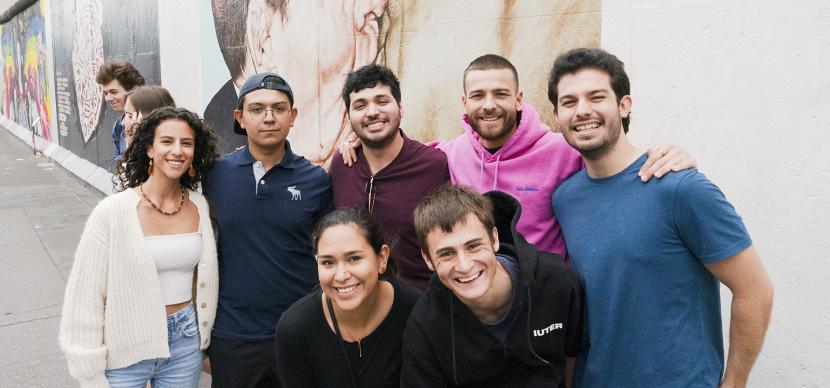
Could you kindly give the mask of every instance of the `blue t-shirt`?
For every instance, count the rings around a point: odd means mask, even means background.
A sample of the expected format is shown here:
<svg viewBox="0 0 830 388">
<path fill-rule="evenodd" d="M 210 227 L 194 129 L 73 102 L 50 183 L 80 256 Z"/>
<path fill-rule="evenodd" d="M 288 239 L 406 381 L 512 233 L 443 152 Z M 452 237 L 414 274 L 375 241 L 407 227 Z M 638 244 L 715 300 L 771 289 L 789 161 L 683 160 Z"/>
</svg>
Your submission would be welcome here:
<svg viewBox="0 0 830 388">
<path fill-rule="evenodd" d="M 524 289 L 521 285 L 520 276 L 520 269 L 516 258 L 509 256 L 497 254 L 496 259 L 505 269 L 509 274 L 512 286 L 513 295 L 511 299 L 511 305 L 505 317 L 501 320 L 492 324 L 484 325 L 503 343 L 507 342 L 507 338 L 520 306 L 521 294 Z"/>
<path fill-rule="evenodd" d="M 712 387 L 719 385 L 724 366 L 723 341 L 720 310 L 719 281 L 704 267 L 731 257 L 749 247 L 751 242 L 741 219 L 719 189 L 694 168 L 643 183 L 636 174 L 646 159 L 644 155 L 623 171 L 604 179 L 592 179 L 584 169 L 560 185 L 552 196 L 555 215 L 560 222 L 572 262 L 585 283 L 587 306 L 588 350 L 578 360 L 574 382 L 577 387 Z"/>
</svg>

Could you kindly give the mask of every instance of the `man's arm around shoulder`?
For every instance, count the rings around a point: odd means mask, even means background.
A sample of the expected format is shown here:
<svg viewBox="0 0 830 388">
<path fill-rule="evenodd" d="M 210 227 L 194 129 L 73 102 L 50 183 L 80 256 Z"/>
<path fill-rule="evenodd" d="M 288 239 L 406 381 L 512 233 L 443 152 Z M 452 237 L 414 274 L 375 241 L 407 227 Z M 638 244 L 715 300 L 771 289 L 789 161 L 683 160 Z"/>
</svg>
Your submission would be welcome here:
<svg viewBox="0 0 830 388">
<path fill-rule="evenodd" d="M 769 321 L 773 302 L 773 286 L 754 247 L 751 246 L 741 252 L 725 260 L 707 266 L 710 272 L 732 291 L 731 315 L 729 339 L 729 348 L 726 367 L 721 387 L 746 387 L 750 371 L 762 347 Z"/>
</svg>

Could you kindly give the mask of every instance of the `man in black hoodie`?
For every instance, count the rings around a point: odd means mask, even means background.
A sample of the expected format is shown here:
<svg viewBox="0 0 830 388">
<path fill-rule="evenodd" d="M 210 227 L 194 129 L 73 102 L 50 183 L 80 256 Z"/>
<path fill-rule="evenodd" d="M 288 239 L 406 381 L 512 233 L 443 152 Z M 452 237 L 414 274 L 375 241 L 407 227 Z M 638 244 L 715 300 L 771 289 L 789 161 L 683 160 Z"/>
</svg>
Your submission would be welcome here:
<svg viewBox="0 0 830 388">
<path fill-rule="evenodd" d="M 584 319 L 583 290 L 576 274 L 564 265 L 560 256 L 540 251 L 517 232 L 515 227 L 521 212 L 518 202 L 507 194 L 495 191 L 481 195 L 462 187 L 446 185 L 438 188 L 415 209 L 415 228 L 426 264 L 435 273 L 425 293 L 413 309 L 404 334 L 401 385 L 405 387 L 477 386 L 524 387 L 568 385 L 576 356 L 582 349 Z"/>
</svg>

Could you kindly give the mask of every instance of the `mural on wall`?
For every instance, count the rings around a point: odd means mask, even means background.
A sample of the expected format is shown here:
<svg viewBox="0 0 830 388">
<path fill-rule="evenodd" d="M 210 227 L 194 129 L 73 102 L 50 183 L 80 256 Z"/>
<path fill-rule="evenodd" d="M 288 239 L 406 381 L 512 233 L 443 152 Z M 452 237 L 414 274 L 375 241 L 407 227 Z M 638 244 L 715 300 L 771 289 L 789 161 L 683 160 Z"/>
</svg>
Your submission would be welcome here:
<svg viewBox="0 0 830 388">
<path fill-rule="evenodd" d="M 432 0 L 356 0 L 342 1 L 212 0 L 213 21 L 220 50 L 231 77 L 215 94 L 205 108 L 205 118 L 212 123 L 221 137 L 223 150 L 228 151 L 245 142 L 245 137 L 233 134 L 233 113 L 237 100 L 237 91 L 247 77 L 257 72 L 272 71 L 284 77 L 292 87 L 299 115 L 289 135 L 293 151 L 317 163 L 329 160 L 341 138 L 350 130 L 346 111 L 340 95 L 346 74 L 368 63 L 381 63 L 393 69 L 400 77 L 405 111 L 402 124 L 409 136 L 421 140 L 452 137 L 461 132 L 458 120 L 461 115 L 462 73 L 468 62 L 481 55 L 492 52 L 505 56 L 517 66 L 526 98 L 541 108 L 545 101 L 546 76 L 556 54 L 580 46 L 599 46 L 601 18 L 601 0 L 569 1 L 528 0 L 517 2 L 482 0 L 471 7 L 469 3 Z"/>
<path fill-rule="evenodd" d="M 33 5 L 2 26 L 1 37 L 3 56 L 2 103 L 3 115 L 20 125 L 33 131 L 35 135 L 47 140 L 51 139 L 51 90 L 49 83 L 46 52 L 47 38 L 41 2 Z"/>
<path fill-rule="evenodd" d="M 111 127 L 122 114 L 115 111 L 104 102 L 101 87 L 94 81 L 99 67 L 106 59 L 118 59 L 130 61 L 144 77 L 147 84 L 160 84 L 160 78 L 157 0 L 75 0 L 71 1 L 51 1 L 52 19 L 57 121 L 60 145 L 77 155 L 105 169 L 112 168 L 114 146 L 111 135 Z"/>
</svg>

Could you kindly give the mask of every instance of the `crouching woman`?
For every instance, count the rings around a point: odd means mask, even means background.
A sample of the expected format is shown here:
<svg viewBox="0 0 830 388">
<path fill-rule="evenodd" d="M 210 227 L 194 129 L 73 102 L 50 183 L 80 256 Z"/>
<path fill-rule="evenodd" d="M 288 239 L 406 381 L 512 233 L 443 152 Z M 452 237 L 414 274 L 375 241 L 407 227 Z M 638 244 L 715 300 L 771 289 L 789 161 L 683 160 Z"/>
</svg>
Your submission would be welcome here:
<svg viewBox="0 0 830 388">
<path fill-rule="evenodd" d="M 390 248 L 383 239 L 376 221 L 364 210 L 345 208 L 328 213 L 318 224 L 314 234 L 320 289 L 299 300 L 282 315 L 276 330 L 277 368 L 284 387 L 398 387 L 402 360 L 401 353 L 402 335 L 410 312 L 419 296 L 418 290 L 394 280 L 392 274 L 393 262 L 390 258 Z"/>
</svg>

